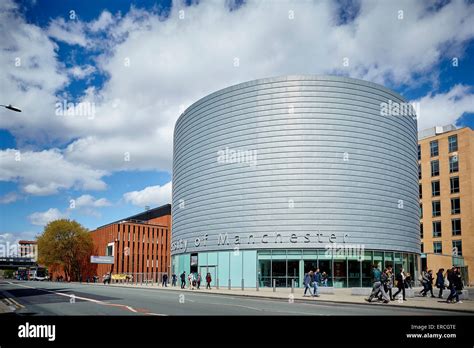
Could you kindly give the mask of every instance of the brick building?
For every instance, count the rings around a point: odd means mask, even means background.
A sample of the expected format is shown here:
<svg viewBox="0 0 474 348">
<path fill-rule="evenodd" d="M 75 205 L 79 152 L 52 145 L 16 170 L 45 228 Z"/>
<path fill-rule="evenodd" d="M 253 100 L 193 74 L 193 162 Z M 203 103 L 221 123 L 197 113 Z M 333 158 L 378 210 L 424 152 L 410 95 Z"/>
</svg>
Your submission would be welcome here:
<svg viewBox="0 0 474 348">
<path fill-rule="evenodd" d="M 94 243 L 94 256 L 114 256 L 114 264 L 97 264 L 94 273 L 100 276 L 110 271 L 114 274 L 141 274 L 148 279 L 159 280 L 161 274 L 170 272 L 170 250 L 171 228 L 171 205 L 167 204 L 100 227 L 91 232 Z"/>
<path fill-rule="evenodd" d="M 421 258 L 422 268 L 427 267 L 435 272 L 440 268 L 447 269 L 454 265 L 461 267 L 465 280 L 472 284 L 474 280 L 474 207 L 473 203 L 474 185 L 473 173 L 474 169 L 474 131 L 467 127 L 458 129 L 453 125 L 441 127 L 435 127 L 419 132 L 418 136 L 420 215 Z"/>
</svg>

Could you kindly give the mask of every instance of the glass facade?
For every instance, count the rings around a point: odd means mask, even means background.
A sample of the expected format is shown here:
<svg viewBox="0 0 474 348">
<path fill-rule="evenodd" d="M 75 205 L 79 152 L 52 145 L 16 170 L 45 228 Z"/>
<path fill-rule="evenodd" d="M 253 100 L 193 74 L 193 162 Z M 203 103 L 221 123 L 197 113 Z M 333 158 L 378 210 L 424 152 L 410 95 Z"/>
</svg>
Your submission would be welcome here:
<svg viewBox="0 0 474 348">
<path fill-rule="evenodd" d="M 304 274 L 319 267 L 321 273 L 326 272 L 328 281 L 326 286 L 333 287 L 370 287 L 372 283 L 371 274 L 371 268 L 374 263 L 380 268 L 392 265 L 397 272 L 402 267 L 412 275 L 412 279 L 418 279 L 418 269 L 419 255 L 387 251 L 364 251 L 356 255 L 348 255 L 342 256 L 330 251 L 318 249 L 304 250 L 298 249 L 292 250 L 276 249 L 270 250 L 255 250 L 207 252 L 198 253 L 197 258 L 195 253 L 181 254 L 172 256 L 172 271 L 179 276 L 184 270 L 187 274 L 191 271 L 201 273 L 203 278 L 209 272 L 212 278 L 212 286 L 239 288 L 272 287 L 274 283 L 276 287 L 291 287 L 293 280 L 295 287 L 302 287 Z M 197 260 L 197 265 L 191 267 L 191 260 Z"/>
</svg>

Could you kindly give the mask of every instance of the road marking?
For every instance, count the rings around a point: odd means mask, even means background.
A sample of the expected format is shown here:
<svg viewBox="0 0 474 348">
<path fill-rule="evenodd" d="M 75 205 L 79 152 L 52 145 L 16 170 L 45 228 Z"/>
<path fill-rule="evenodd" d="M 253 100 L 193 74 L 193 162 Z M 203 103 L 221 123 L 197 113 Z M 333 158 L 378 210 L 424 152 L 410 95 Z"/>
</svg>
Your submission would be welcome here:
<svg viewBox="0 0 474 348">
<path fill-rule="evenodd" d="M 48 290 L 43 288 L 38 288 L 21 284 L 14 283 L 12 282 L 8 282 L 9 284 L 27 288 L 33 289 L 50 293 L 70 298 L 78 299 L 95 303 L 100 305 L 124 308 L 134 313 L 138 313 L 137 309 L 136 311 L 132 306 L 121 304 L 110 303 L 81 296 L 77 296 L 73 294 L 70 295 L 52 290 Z M 166 314 L 162 314 L 154 313 L 151 315 L 161 315 L 166 316 Z M 149 312 L 141 312 L 144 314 L 152 314 Z"/>
</svg>

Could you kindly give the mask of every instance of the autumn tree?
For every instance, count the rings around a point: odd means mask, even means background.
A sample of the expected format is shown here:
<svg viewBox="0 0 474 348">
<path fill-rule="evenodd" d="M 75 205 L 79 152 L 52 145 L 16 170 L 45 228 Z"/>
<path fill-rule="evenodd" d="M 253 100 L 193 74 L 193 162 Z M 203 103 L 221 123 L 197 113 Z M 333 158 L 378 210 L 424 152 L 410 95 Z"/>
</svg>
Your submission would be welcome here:
<svg viewBox="0 0 474 348">
<path fill-rule="evenodd" d="M 93 241 L 91 236 L 87 229 L 74 220 L 60 219 L 51 222 L 46 225 L 42 234 L 37 238 L 38 246 L 38 254 L 39 262 L 53 268 L 59 266 L 63 269 L 66 279 L 77 280 L 83 272 L 89 258 L 93 251 Z"/>
</svg>

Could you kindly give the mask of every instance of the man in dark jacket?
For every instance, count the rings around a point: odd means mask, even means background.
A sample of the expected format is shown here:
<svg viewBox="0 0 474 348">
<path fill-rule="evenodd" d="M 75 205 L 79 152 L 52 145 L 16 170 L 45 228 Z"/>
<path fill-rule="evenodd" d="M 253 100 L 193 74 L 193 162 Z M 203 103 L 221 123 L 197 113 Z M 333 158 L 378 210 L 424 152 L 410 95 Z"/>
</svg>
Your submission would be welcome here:
<svg viewBox="0 0 474 348">
<path fill-rule="evenodd" d="M 444 276 L 444 269 L 442 268 L 440 269 L 439 269 L 436 275 L 436 287 L 439 289 L 438 298 L 442 298 L 443 291 L 445 287 Z"/>
<path fill-rule="evenodd" d="M 312 279 L 312 270 L 304 275 L 304 279 L 303 283 L 305 288 L 303 297 L 304 295 L 305 297 L 308 290 L 309 290 L 310 295 L 312 295 L 310 286 Z"/>
<path fill-rule="evenodd" d="M 183 272 L 180 276 L 181 284 L 181 289 L 184 289 L 186 285 L 186 274 L 184 270 Z"/>
<path fill-rule="evenodd" d="M 313 296 L 315 297 L 319 297 L 319 293 L 318 288 L 321 280 L 321 276 L 319 268 L 317 268 L 313 275 L 312 281 L 313 283 Z"/>
</svg>

